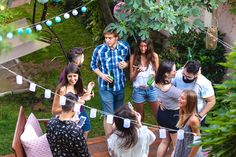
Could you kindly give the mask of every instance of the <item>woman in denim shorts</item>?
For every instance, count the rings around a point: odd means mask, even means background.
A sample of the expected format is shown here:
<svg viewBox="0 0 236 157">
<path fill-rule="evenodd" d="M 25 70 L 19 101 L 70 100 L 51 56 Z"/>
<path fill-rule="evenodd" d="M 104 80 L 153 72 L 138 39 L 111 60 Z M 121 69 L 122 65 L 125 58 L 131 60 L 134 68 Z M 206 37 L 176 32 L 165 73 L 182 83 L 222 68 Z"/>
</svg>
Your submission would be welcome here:
<svg viewBox="0 0 236 157">
<path fill-rule="evenodd" d="M 144 102 L 148 102 L 152 108 L 153 116 L 156 117 L 157 110 L 158 106 L 157 97 L 157 90 L 155 87 L 154 78 L 159 65 L 159 58 L 157 53 L 155 53 L 153 47 L 152 42 L 149 38 L 145 40 L 139 40 L 136 48 L 130 58 L 130 80 L 133 81 L 133 88 L 132 99 L 136 106 L 136 111 L 140 113 L 141 117 L 141 121 L 144 121 Z"/>
</svg>

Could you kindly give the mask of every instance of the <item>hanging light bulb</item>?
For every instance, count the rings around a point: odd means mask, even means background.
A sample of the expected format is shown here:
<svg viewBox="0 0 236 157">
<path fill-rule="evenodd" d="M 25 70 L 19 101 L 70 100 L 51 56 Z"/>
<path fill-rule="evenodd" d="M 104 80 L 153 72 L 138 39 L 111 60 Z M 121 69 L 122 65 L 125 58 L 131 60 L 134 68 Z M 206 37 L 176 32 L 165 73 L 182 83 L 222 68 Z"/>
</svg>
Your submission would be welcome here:
<svg viewBox="0 0 236 157">
<path fill-rule="evenodd" d="M 0 5 L 0 9 L 1 11 L 5 10 L 5 7 L 2 5 Z"/>
<path fill-rule="evenodd" d="M 13 34 L 12 32 L 8 32 L 6 36 L 8 39 L 12 39 L 14 35 Z"/>
<path fill-rule="evenodd" d="M 61 17 L 57 16 L 56 18 L 55 16 L 55 21 L 56 23 L 60 23 L 61 21 Z"/>
<path fill-rule="evenodd" d="M 87 12 L 87 9 L 84 5 L 81 9 L 81 10 L 83 13 Z"/>
<path fill-rule="evenodd" d="M 25 34 L 29 34 L 27 35 L 32 34 L 32 29 L 30 28 L 26 28 L 25 32 L 27 33 Z"/>
<path fill-rule="evenodd" d="M 64 16 L 65 19 L 69 19 L 70 18 L 70 14 L 69 13 L 65 13 Z"/>
<path fill-rule="evenodd" d="M 21 28 L 20 27 L 17 31 L 18 35 L 22 35 L 24 32 L 25 31 Z"/>
<path fill-rule="evenodd" d="M 39 3 L 44 4 L 48 2 L 48 0 L 37 0 Z"/>
<path fill-rule="evenodd" d="M 37 31 L 41 31 L 42 29 L 42 25 L 38 24 L 37 26 L 36 24 L 36 29 Z"/>
<path fill-rule="evenodd" d="M 75 8 L 72 12 L 73 15 L 76 16 L 78 15 L 78 12 Z"/>
<path fill-rule="evenodd" d="M 50 27 L 51 25 L 52 27 L 52 21 L 51 20 L 47 20 L 46 23 L 46 25 Z"/>
</svg>

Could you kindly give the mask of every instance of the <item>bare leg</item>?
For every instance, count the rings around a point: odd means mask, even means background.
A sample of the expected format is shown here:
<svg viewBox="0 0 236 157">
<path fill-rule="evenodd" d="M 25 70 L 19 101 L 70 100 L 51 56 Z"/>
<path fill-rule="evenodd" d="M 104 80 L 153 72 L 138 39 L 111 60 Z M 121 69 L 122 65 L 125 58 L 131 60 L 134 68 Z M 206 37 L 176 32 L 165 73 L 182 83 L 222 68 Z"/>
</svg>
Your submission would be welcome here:
<svg viewBox="0 0 236 157">
<path fill-rule="evenodd" d="M 177 133 L 173 134 L 170 134 L 171 139 L 173 147 L 173 151 L 171 156 L 174 156 L 175 148 L 176 148 L 177 138 Z"/>
<path fill-rule="evenodd" d="M 151 106 L 152 111 L 154 119 L 156 119 L 157 115 L 157 111 L 159 106 L 159 103 L 157 102 L 149 102 L 149 103 Z"/>
<path fill-rule="evenodd" d="M 141 122 L 145 121 L 144 120 L 144 104 L 142 103 L 138 103 L 134 104 L 137 106 L 135 107 L 136 111 L 141 115 Z"/>
<path fill-rule="evenodd" d="M 109 124 L 105 121 L 107 121 L 107 119 L 108 118 L 104 117 L 103 124 L 106 137 L 109 137 L 111 134 L 114 128 L 115 127 L 111 124 Z"/>
<path fill-rule="evenodd" d="M 88 135 L 89 131 L 85 131 L 84 134 L 85 139 L 89 138 L 88 137 Z"/>
<path fill-rule="evenodd" d="M 165 157 L 166 155 L 166 153 L 170 144 L 171 140 L 170 135 L 167 131 L 166 133 L 166 138 L 162 139 L 160 145 L 158 146 L 157 153 L 157 157 Z"/>
</svg>

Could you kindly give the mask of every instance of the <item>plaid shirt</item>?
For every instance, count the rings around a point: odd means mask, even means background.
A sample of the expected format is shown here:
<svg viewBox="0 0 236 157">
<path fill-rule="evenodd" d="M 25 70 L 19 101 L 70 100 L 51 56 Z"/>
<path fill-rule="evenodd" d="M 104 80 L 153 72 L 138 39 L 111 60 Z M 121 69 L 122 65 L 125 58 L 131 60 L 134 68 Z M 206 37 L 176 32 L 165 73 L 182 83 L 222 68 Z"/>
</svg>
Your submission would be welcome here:
<svg viewBox="0 0 236 157">
<path fill-rule="evenodd" d="M 130 55 L 130 48 L 128 43 L 123 41 L 118 41 L 117 44 L 116 48 L 112 50 L 106 45 L 108 44 L 102 44 L 96 47 L 94 50 L 90 66 L 92 70 L 99 68 L 100 71 L 105 74 L 109 74 L 110 71 L 113 71 L 114 77 L 114 84 L 113 89 L 109 89 L 109 83 L 108 83 L 100 77 L 98 77 L 98 83 L 100 88 L 105 90 L 109 90 L 118 91 L 124 88 L 126 79 L 125 76 L 125 71 L 121 69 L 119 69 L 118 64 L 119 62 L 128 60 Z"/>
</svg>

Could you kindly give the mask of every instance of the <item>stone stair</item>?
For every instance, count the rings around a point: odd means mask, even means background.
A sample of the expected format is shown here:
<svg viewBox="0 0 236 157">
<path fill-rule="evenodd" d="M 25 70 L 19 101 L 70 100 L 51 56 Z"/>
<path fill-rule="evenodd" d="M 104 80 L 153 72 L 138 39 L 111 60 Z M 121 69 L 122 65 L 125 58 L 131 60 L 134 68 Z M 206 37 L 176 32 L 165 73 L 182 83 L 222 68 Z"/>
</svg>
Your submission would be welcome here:
<svg viewBox="0 0 236 157">
<path fill-rule="evenodd" d="M 17 36 L 13 36 L 15 37 L 12 39 L 8 39 L 7 41 L 10 45 L 11 43 L 12 49 L 8 52 L 4 52 L 4 51 L 0 53 L 0 64 L 10 69 L 20 75 L 23 75 L 24 69 L 19 65 L 20 61 L 18 58 L 19 58 L 26 55 L 46 47 L 50 46 L 50 44 L 42 41 L 37 40 L 21 39 Z M 21 92 L 27 90 L 28 90 L 28 85 L 27 83 L 23 83 L 23 85 L 17 85 L 15 79 L 15 75 L 11 74 L 11 73 L 4 69 L 0 69 L 0 96 L 5 94 L 8 93 L 17 92 Z M 10 24 L 14 24 L 17 28 L 20 28 L 28 25 L 26 19 L 21 19 Z"/>
<path fill-rule="evenodd" d="M 30 3 L 32 1 L 30 0 L 7 0 L 9 1 L 8 4 L 9 8 L 13 8 L 23 5 L 27 3 Z"/>
</svg>

